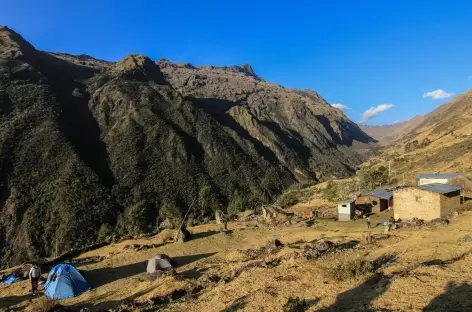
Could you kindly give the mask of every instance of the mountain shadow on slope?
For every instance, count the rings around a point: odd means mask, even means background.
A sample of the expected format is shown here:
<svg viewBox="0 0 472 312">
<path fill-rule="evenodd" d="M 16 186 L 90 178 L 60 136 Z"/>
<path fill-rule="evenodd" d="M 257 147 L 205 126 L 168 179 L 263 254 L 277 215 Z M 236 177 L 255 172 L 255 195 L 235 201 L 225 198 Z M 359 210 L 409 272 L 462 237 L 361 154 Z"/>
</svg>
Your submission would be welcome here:
<svg viewBox="0 0 472 312">
<path fill-rule="evenodd" d="M 203 219 L 212 215 L 215 209 L 224 209 L 230 214 L 272 201 L 286 188 L 295 183 L 316 180 L 329 176 L 347 177 L 363 159 L 353 146 L 369 139 L 340 112 L 329 105 L 314 91 L 298 92 L 265 82 L 249 67 L 198 67 L 161 61 L 157 64 L 143 55 L 131 55 L 114 64 L 89 57 L 37 51 L 19 35 L 5 27 L 0 27 L 0 238 L 1 266 L 58 254 L 73 248 L 116 236 L 152 232 L 165 217 L 180 218 L 190 209 L 191 218 Z"/>
</svg>

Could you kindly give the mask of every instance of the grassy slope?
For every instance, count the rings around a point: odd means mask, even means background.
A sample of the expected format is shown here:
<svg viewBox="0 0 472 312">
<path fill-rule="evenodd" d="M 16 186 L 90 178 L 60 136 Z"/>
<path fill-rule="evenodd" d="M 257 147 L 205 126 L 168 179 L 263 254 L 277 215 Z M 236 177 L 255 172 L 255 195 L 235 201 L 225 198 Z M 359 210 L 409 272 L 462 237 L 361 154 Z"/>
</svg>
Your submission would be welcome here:
<svg viewBox="0 0 472 312">
<path fill-rule="evenodd" d="M 416 116 L 411 119 L 406 121 L 390 125 L 377 126 L 361 125 L 361 129 L 369 135 L 378 141 L 383 145 L 387 145 L 393 143 L 404 135 L 409 133 L 423 122 L 425 117 L 423 116 Z"/>
<path fill-rule="evenodd" d="M 399 139 L 396 143 L 389 146 L 383 151 L 381 155 L 370 159 L 367 163 L 387 165 L 391 160 L 393 177 L 401 181 L 404 173 L 407 184 L 412 184 L 420 172 L 472 172 L 472 165 L 470 161 L 472 154 L 472 103 L 472 90 L 456 97 L 438 108 L 429 114 L 425 116 L 424 122 L 411 132 Z M 408 143 L 416 140 L 420 143 L 426 138 L 431 141 L 430 145 L 410 151 L 406 151 L 404 147 Z"/>
<path fill-rule="evenodd" d="M 464 243 L 460 240 L 470 231 L 471 212 L 452 220 L 451 225 L 425 229 L 405 229 L 394 231 L 394 237 L 372 245 L 364 245 L 357 251 L 329 255 L 314 261 L 299 259 L 284 261 L 280 266 L 271 269 L 261 268 L 250 269 L 228 284 L 220 284 L 206 290 L 197 300 L 174 304 L 167 307 L 164 311 L 221 311 L 232 306 L 236 300 L 243 302 L 245 311 L 279 311 L 289 296 L 299 296 L 312 302 L 311 311 L 359 311 L 369 304 L 378 309 L 387 309 L 393 311 L 419 311 L 428 305 L 434 311 L 463 311 L 465 306 L 472 307 L 470 296 L 472 280 L 472 265 L 471 256 L 445 266 L 423 266 L 413 270 L 407 275 L 385 280 L 376 281 L 364 279 L 336 282 L 324 276 L 326 268 L 337 262 L 364 256 L 371 260 L 383 255 L 396 255 L 394 265 L 385 269 L 385 274 L 405 269 L 421 262 L 437 259 L 448 259 L 472 249 L 472 243 Z M 144 281 L 145 260 L 158 253 L 166 253 L 182 264 L 178 271 L 187 275 L 212 274 L 229 275 L 232 269 L 241 266 L 236 250 L 262 246 L 268 240 L 276 237 L 287 243 L 324 237 L 337 241 L 359 240 L 366 234 L 364 221 L 342 223 L 325 221 L 317 228 L 253 228 L 241 223 L 231 224 L 232 234 L 208 232 L 219 228 L 215 225 L 200 226 L 191 230 L 200 236 L 189 242 L 181 244 L 170 244 L 154 249 L 136 252 L 123 250 L 124 245 L 135 243 L 141 244 L 160 243 L 162 234 L 152 238 L 124 242 L 106 247 L 81 255 L 80 258 L 99 255 L 107 257 L 104 261 L 80 266 L 93 286 L 92 290 L 76 298 L 65 300 L 63 304 L 79 307 L 85 305 L 93 311 L 115 307 L 126 298 L 145 300 L 158 295 L 164 295 L 187 284 L 195 283 L 195 279 L 178 280 L 172 277 L 161 278 L 151 283 Z M 9 286 L 0 286 L 0 309 L 16 304 L 18 308 L 30 311 L 36 299 L 28 295 L 29 282 L 23 281 Z M 371 232 L 381 232 L 380 226 Z M 462 306 L 455 305 L 454 301 L 461 302 Z"/>
</svg>

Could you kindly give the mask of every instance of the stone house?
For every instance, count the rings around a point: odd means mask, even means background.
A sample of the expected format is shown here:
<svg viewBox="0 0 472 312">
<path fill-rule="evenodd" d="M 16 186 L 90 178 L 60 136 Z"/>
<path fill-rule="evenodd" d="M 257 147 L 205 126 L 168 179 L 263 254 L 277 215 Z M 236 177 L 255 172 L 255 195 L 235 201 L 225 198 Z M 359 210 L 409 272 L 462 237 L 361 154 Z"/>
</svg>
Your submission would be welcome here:
<svg viewBox="0 0 472 312">
<path fill-rule="evenodd" d="M 410 220 L 415 217 L 427 221 L 437 218 L 444 217 L 449 214 L 460 208 L 461 202 L 461 198 L 460 194 L 461 190 L 461 186 L 453 186 L 437 183 L 421 185 L 420 186 L 400 189 L 394 191 L 395 204 L 394 211 L 395 219 Z"/>
<path fill-rule="evenodd" d="M 355 204 L 356 206 L 372 213 L 379 213 L 385 210 L 390 206 L 394 207 L 393 206 L 393 192 L 389 190 L 382 189 L 379 189 L 364 193 L 357 197 Z"/>
</svg>

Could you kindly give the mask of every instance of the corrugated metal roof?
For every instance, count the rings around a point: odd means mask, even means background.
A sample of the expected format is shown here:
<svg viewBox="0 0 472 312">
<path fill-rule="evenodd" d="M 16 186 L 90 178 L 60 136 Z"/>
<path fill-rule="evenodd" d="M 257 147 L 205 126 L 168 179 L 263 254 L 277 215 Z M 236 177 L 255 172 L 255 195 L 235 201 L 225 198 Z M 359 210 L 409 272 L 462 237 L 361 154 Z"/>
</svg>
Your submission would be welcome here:
<svg viewBox="0 0 472 312">
<path fill-rule="evenodd" d="M 393 192 L 389 190 L 383 189 L 378 189 L 369 192 L 365 194 L 368 195 L 376 197 L 383 199 L 389 199 L 393 196 Z"/>
<path fill-rule="evenodd" d="M 417 187 L 425 191 L 429 191 L 442 194 L 445 194 L 457 191 L 462 189 L 462 187 L 460 186 L 453 186 L 445 184 L 435 183 L 431 184 L 427 184 L 419 186 Z"/>
<path fill-rule="evenodd" d="M 419 175 L 419 179 L 452 179 L 456 177 L 456 176 L 463 175 L 462 173 L 422 173 Z"/>
</svg>

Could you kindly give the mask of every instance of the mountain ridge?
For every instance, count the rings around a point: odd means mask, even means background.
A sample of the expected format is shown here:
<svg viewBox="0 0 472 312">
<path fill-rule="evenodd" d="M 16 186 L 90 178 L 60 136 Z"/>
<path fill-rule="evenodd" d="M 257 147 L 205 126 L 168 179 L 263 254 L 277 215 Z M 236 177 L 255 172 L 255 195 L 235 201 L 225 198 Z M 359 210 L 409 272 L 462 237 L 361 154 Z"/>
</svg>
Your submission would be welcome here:
<svg viewBox="0 0 472 312">
<path fill-rule="evenodd" d="M 130 55 L 117 62 L 106 62 L 88 56 L 38 51 L 18 34 L 6 27 L 1 27 L 0 32 L 0 248 L 2 256 L 0 266 L 47 256 L 112 236 L 131 235 L 152 231 L 166 217 L 179 218 L 191 208 L 190 219 L 202 220 L 220 208 L 230 214 L 272 201 L 285 189 L 295 183 L 351 175 L 365 158 L 364 152 L 371 152 L 373 140 L 342 113 L 332 108 L 314 91 L 290 90 L 264 81 L 249 67 L 195 67 L 191 65 L 166 62 L 155 62 L 143 55 Z"/>
</svg>

